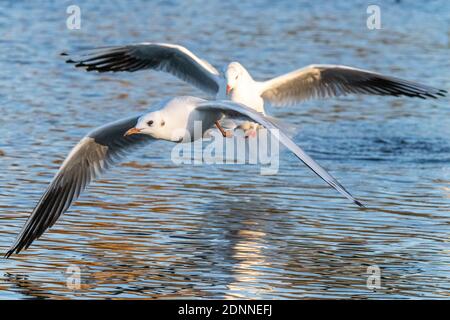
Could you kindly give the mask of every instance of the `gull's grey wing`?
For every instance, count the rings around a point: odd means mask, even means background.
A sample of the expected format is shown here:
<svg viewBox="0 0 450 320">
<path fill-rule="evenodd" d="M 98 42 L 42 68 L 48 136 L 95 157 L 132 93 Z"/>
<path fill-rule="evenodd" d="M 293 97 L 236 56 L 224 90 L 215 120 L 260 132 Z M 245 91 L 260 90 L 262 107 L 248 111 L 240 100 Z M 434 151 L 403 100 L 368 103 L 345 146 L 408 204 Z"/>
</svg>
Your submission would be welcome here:
<svg viewBox="0 0 450 320">
<path fill-rule="evenodd" d="M 199 58 L 186 48 L 178 45 L 159 43 L 141 43 L 122 46 L 115 46 L 86 50 L 74 55 L 62 53 L 71 57 L 65 62 L 74 63 L 76 67 L 81 67 L 88 71 L 109 72 L 125 71 L 132 72 L 145 69 L 150 69 L 167 72 L 183 80 L 191 83 L 209 94 L 215 95 L 219 89 L 219 73 L 215 68 L 205 61 Z"/>
<path fill-rule="evenodd" d="M 386 95 L 416 97 L 424 99 L 429 98 L 438 98 L 438 96 L 445 96 L 447 91 L 434 88 L 424 85 L 396 78 L 365 70 L 345 66 L 333 65 L 311 65 L 261 83 L 261 96 L 275 105 L 287 105 L 314 98 L 323 98 L 354 94 Z"/>
<path fill-rule="evenodd" d="M 97 177 L 111 165 L 121 159 L 129 149 L 145 143 L 153 139 L 146 135 L 139 135 L 123 136 L 126 131 L 136 125 L 138 116 L 111 123 L 96 129 L 83 138 L 72 150 L 63 163 L 22 229 L 15 242 L 4 257 L 8 257 L 14 253 L 18 253 L 22 250 L 28 248 L 34 240 L 41 236 L 46 230 L 54 224 L 61 214 L 67 211 L 72 202 L 75 201 L 91 180 Z"/>
<path fill-rule="evenodd" d="M 314 160 L 309 156 L 286 135 L 281 128 L 262 114 L 244 105 L 229 101 L 208 101 L 198 105 L 197 110 L 202 111 L 222 112 L 226 116 L 234 118 L 241 118 L 259 123 L 271 132 L 276 138 L 299 158 L 302 162 L 327 183 L 347 198 L 359 206 L 363 207 L 362 203 L 354 198 L 341 184 L 324 169 Z"/>
</svg>

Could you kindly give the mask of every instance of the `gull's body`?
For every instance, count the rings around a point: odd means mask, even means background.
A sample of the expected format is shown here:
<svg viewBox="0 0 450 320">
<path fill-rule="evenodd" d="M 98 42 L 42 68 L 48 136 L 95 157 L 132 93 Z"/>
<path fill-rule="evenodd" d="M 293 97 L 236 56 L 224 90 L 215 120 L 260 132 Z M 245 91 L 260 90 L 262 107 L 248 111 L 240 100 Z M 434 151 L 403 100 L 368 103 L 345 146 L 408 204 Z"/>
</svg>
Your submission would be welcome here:
<svg viewBox="0 0 450 320">
<path fill-rule="evenodd" d="M 265 101 L 278 106 L 298 103 L 312 98 L 324 98 L 355 94 L 403 96 L 423 98 L 436 98 L 444 95 L 447 91 L 366 70 L 339 65 L 311 65 L 265 81 L 255 81 L 246 68 L 238 62 L 232 62 L 225 67 L 222 73 L 207 62 L 201 59 L 184 47 L 178 45 L 161 43 L 140 43 L 130 45 L 100 48 L 82 52 L 77 55 L 72 55 L 67 62 L 74 63 L 88 71 L 109 72 L 132 72 L 146 69 L 150 69 L 168 72 L 183 80 L 193 84 L 216 99 L 227 99 L 244 104 L 265 115 Z"/>
<path fill-rule="evenodd" d="M 196 134 L 196 122 L 201 121 L 202 134 L 223 117 L 253 121 L 263 126 L 315 173 L 344 196 L 358 205 L 363 206 L 343 186 L 299 147 L 273 122 L 263 115 L 244 105 L 228 101 L 210 101 L 193 97 L 176 97 L 157 104 L 149 113 L 107 124 L 96 129 L 83 138 L 72 150 L 63 163 L 22 229 L 15 243 L 7 253 L 7 257 L 29 247 L 34 240 L 39 237 L 56 222 L 60 215 L 66 211 L 90 182 L 97 177 L 111 165 L 118 161 L 132 149 L 156 139 L 160 139 L 175 142 L 189 142 L 199 138 Z"/>
<path fill-rule="evenodd" d="M 206 130 L 212 127 L 214 123 L 222 118 L 222 114 L 216 112 L 198 111 L 198 105 L 206 102 L 206 100 L 194 97 L 187 96 L 183 97 L 178 97 L 170 99 L 165 99 L 152 108 L 152 112 L 141 120 L 153 121 L 153 127 L 158 129 L 147 133 L 154 138 L 174 142 L 191 142 L 202 137 Z M 195 126 L 196 122 L 201 124 L 201 136 L 195 136 Z"/>
<path fill-rule="evenodd" d="M 232 62 L 227 66 L 223 76 L 220 78 L 219 85 L 219 90 L 215 99 L 224 100 L 230 99 L 229 100 L 240 103 L 250 107 L 256 111 L 266 115 L 264 104 L 264 100 L 261 94 L 261 90 L 263 86 L 262 82 L 255 81 L 247 70 L 238 62 Z M 233 77 L 237 77 L 238 75 L 238 79 L 234 78 L 234 83 L 232 87 L 230 83 L 233 83 Z M 227 87 L 229 88 L 227 93 Z"/>
</svg>

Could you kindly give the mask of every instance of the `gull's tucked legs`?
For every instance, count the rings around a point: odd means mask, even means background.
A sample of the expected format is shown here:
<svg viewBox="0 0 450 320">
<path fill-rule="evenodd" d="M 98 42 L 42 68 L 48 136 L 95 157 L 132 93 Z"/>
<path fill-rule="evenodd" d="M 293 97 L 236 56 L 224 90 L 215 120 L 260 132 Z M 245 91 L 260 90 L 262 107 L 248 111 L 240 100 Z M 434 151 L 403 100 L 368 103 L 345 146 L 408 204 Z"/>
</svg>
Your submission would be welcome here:
<svg viewBox="0 0 450 320">
<path fill-rule="evenodd" d="M 225 137 L 232 137 L 232 132 L 229 130 L 227 131 L 224 129 L 223 128 L 218 121 L 215 121 L 215 124 L 216 126 L 220 131 L 224 138 Z"/>
</svg>

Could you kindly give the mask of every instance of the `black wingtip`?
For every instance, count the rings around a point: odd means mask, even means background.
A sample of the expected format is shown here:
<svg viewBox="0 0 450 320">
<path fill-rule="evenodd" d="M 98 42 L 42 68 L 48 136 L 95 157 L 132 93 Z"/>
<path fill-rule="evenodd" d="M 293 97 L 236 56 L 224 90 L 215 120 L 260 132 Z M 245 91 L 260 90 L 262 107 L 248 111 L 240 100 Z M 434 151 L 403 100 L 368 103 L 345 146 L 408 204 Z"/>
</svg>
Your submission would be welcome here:
<svg viewBox="0 0 450 320">
<path fill-rule="evenodd" d="M 13 248 L 14 249 L 10 249 L 4 254 L 4 258 L 7 259 L 14 253 L 15 249 Z"/>
<path fill-rule="evenodd" d="M 360 201 L 356 200 L 354 200 L 354 203 L 360 207 L 362 208 L 366 208 Z"/>
<path fill-rule="evenodd" d="M 66 52 L 61 52 L 60 55 L 63 56 L 67 56 L 70 55 Z"/>
</svg>

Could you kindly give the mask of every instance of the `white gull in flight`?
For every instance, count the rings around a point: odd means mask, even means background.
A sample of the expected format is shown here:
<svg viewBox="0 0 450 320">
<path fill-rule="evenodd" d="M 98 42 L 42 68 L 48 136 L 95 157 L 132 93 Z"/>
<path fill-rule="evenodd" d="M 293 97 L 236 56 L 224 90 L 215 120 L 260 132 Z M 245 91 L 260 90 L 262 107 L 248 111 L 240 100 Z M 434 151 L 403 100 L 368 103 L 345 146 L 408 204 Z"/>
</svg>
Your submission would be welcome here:
<svg viewBox="0 0 450 320">
<path fill-rule="evenodd" d="M 187 143 L 199 138 L 194 136 L 194 122 L 201 121 L 202 127 L 202 134 L 224 117 L 251 121 L 262 125 L 308 167 L 332 187 L 359 206 L 364 206 L 357 200 L 334 178 L 299 147 L 269 118 L 244 105 L 229 101 L 209 101 L 202 99 L 188 96 L 186 97 L 177 97 L 163 101 L 152 108 L 151 112 L 104 125 L 94 130 L 82 139 L 72 150 L 62 164 L 52 181 L 27 220 L 16 240 L 5 256 L 8 257 L 12 254 L 27 248 L 49 228 L 55 223 L 62 213 L 66 212 L 72 203 L 92 180 L 97 177 L 111 165 L 117 162 L 138 146 L 146 144 L 155 139 L 167 140 L 177 143 Z"/>
<path fill-rule="evenodd" d="M 67 63 L 75 63 L 75 67 L 81 67 L 88 71 L 109 72 L 127 71 L 132 72 L 140 70 L 149 69 L 168 72 L 177 77 L 194 85 L 217 99 L 227 99 L 244 104 L 265 115 L 264 102 L 269 102 L 276 106 L 288 105 L 315 98 L 324 98 L 355 94 L 383 95 L 417 97 L 422 99 L 443 97 L 448 91 L 366 70 L 340 65 L 330 65 L 322 64 L 310 65 L 265 81 L 255 81 L 248 71 L 238 62 L 230 62 L 221 73 L 209 63 L 199 58 L 183 46 L 163 43 L 139 43 L 129 45 L 105 47 L 82 51 L 73 55 L 66 53 L 61 54 L 69 57 Z"/>
</svg>

